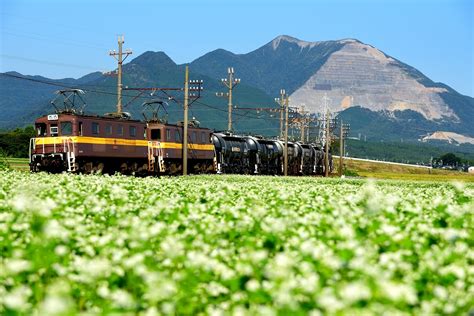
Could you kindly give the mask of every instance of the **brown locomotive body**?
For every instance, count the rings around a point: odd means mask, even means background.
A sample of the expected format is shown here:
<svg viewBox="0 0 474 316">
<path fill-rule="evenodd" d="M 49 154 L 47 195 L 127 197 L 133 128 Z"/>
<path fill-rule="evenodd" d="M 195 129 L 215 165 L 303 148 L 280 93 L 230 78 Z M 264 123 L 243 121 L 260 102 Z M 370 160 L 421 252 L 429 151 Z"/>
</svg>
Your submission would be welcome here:
<svg viewBox="0 0 474 316">
<path fill-rule="evenodd" d="M 88 173 L 92 172 L 154 174 L 176 174 L 182 170 L 182 144 L 183 126 L 160 123 L 146 123 L 139 121 L 113 117 L 90 116 L 75 114 L 60 113 L 40 117 L 35 121 L 36 137 L 30 140 L 30 167 L 32 171 L 41 171 L 60 172 L 64 171 Z M 209 172 L 213 170 L 214 147 L 210 142 L 210 129 L 189 126 L 188 153 L 190 171 L 199 172 Z"/>
<path fill-rule="evenodd" d="M 183 126 L 157 122 L 147 123 L 148 152 L 149 162 L 148 170 L 153 173 L 177 174 L 182 172 L 183 133 Z M 196 173 L 205 173 L 214 171 L 214 145 L 210 143 L 210 138 L 212 131 L 206 128 L 201 128 L 193 126 L 188 126 L 188 166 L 190 166 L 190 171 Z"/>
<path fill-rule="evenodd" d="M 35 121 L 36 135 L 30 142 L 30 164 L 32 171 L 39 171 L 43 170 L 57 172 L 64 171 L 89 173 L 93 171 L 109 172 L 118 171 L 125 173 L 132 172 L 143 172 L 147 170 L 147 141 L 145 137 L 146 124 L 141 121 L 120 119 L 109 117 L 104 117 L 69 114 L 54 114 L 41 117 Z"/>
</svg>

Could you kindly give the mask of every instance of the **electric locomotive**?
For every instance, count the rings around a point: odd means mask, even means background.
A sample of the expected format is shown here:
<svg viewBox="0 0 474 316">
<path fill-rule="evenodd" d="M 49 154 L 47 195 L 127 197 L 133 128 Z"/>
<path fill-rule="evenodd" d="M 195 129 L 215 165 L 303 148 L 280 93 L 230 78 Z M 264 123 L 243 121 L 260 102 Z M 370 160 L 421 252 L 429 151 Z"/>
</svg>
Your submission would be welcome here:
<svg viewBox="0 0 474 316">
<path fill-rule="evenodd" d="M 149 174 L 179 174 L 182 169 L 182 146 L 183 124 L 173 125 L 161 120 L 152 120 L 144 122 L 136 120 L 132 120 L 129 114 L 125 112 L 107 114 L 103 116 L 84 115 L 83 110 L 85 103 L 82 99 L 83 91 L 77 89 L 59 90 L 58 95 L 64 98 L 61 107 L 56 104 L 58 97 L 52 103 L 56 110 L 54 114 L 45 115 L 35 120 L 36 137 L 30 139 L 30 170 L 34 172 L 41 171 L 53 172 L 91 173 L 95 172 L 104 173 L 115 173 L 144 175 Z M 198 173 L 211 172 L 214 168 L 214 147 L 210 142 L 211 131 L 206 128 L 200 128 L 196 121 L 191 121 L 188 131 L 188 163 L 191 167 L 190 171 Z M 80 110 L 72 100 L 82 100 L 83 105 Z"/>
<path fill-rule="evenodd" d="M 57 106 L 57 97 L 52 103 L 56 110 L 54 114 L 45 115 L 35 121 L 36 136 L 30 140 L 30 170 L 35 171 L 62 172 L 62 171 L 88 173 L 99 172 L 143 173 L 147 172 L 147 141 L 145 137 L 146 124 L 140 121 L 130 119 L 129 114 L 99 116 L 85 115 L 83 111 L 85 104 L 81 96 L 84 92 L 78 89 L 68 89 L 55 92 L 64 98 L 62 105 Z M 83 104 L 80 110 L 72 100 L 81 99 Z"/>
</svg>

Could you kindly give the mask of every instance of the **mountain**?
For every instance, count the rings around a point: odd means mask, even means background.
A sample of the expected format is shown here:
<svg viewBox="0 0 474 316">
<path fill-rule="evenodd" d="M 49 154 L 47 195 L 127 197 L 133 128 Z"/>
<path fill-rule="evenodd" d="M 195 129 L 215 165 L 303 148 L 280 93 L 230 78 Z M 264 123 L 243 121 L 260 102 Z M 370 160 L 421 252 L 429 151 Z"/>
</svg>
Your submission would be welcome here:
<svg viewBox="0 0 474 316">
<path fill-rule="evenodd" d="M 269 43 L 252 52 L 245 54 L 236 54 L 220 49 L 211 52 L 193 61 L 190 66 L 197 71 L 211 77 L 219 78 L 226 75 L 225 71 L 229 65 L 232 65 L 243 82 L 247 82 L 252 85 L 261 89 L 270 95 L 274 95 L 278 93 L 281 88 L 285 88 L 288 92 L 292 92 L 302 86 L 309 77 L 323 65 L 331 55 L 340 49 L 345 45 L 337 41 L 330 41 L 310 43 L 297 40 L 287 36 L 280 36 Z"/>
<path fill-rule="evenodd" d="M 204 125 L 220 130 L 225 129 L 227 124 L 227 100 L 215 97 L 215 92 L 226 90 L 219 79 L 227 76 L 226 70 L 230 66 L 234 67 L 236 77 L 243 81 L 234 90 L 234 103 L 239 107 L 277 107 L 273 99 L 283 87 L 290 95 L 291 106 L 303 106 L 313 114 L 323 110 L 323 97 L 328 97 L 327 105 L 331 111 L 339 112 L 344 122 L 351 124 L 351 135 L 363 134 L 368 140 L 415 141 L 439 131 L 454 133 L 468 137 L 474 137 L 474 129 L 471 121 L 474 116 L 474 98 L 460 94 L 445 84 L 434 82 L 417 70 L 372 46 L 353 39 L 313 42 L 303 41 L 283 34 L 254 51 L 238 55 L 220 48 L 190 62 L 191 79 L 203 79 L 205 88 L 202 99 L 192 105 L 191 116 L 196 116 Z M 0 128 L 10 127 L 31 122 L 38 113 L 46 113 L 51 110 L 48 104 L 52 91 L 59 87 L 0 75 L 2 97 L 0 101 Z M 124 65 L 124 87 L 182 87 L 184 77 L 184 65 L 178 65 L 163 52 L 146 52 Z M 116 101 L 116 78 L 95 73 L 76 79 L 53 80 L 35 76 L 24 77 L 52 83 L 83 88 L 87 93 L 88 112 L 101 113 L 114 111 Z M 238 131 L 269 135 L 278 135 L 278 119 L 274 115 L 234 110 L 235 127 Z M 141 118 L 141 103 L 151 97 L 146 92 L 133 101 L 136 91 L 124 90 L 125 111 L 131 111 L 135 118 Z M 170 122 L 181 120 L 181 108 L 169 101 L 168 114 Z M 154 97 L 165 95 L 156 91 Z"/>
<path fill-rule="evenodd" d="M 285 88 L 294 106 L 302 105 L 312 113 L 323 111 L 323 97 L 329 97 L 328 107 L 332 111 L 342 112 L 346 121 L 358 127 L 353 131 L 383 139 L 399 139 L 403 137 L 414 140 L 438 130 L 447 130 L 467 135 L 474 136 L 471 120 L 474 115 L 474 98 L 460 94 L 448 86 L 441 83 L 435 83 L 414 68 L 386 54 L 374 47 L 354 39 L 346 39 L 334 41 L 308 42 L 284 35 L 278 37 L 256 50 L 246 54 L 235 54 L 220 49 L 209 53 L 192 62 L 191 66 L 198 71 L 213 77 L 222 76 L 224 65 L 235 65 L 239 77 L 271 95 L 277 95 L 280 88 Z M 375 116 L 383 126 L 373 124 Z"/>
<path fill-rule="evenodd" d="M 27 122 L 31 124 L 32 118 L 41 114 L 42 110 L 42 105 L 49 104 L 49 102 L 54 96 L 53 92 L 63 87 L 69 86 L 84 85 L 101 77 L 101 72 L 95 72 L 82 77 L 78 79 L 68 78 L 56 80 L 50 79 L 40 76 L 29 76 L 20 74 L 16 72 L 8 72 L 4 75 L 0 75 L 0 129 L 21 126 Z M 50 84 L 37 83 L 39 82 L 46 82 Z"/>
<path fill-rule="evenodd" d="M 65 88 L 80 88 L 86 92 L 85 99 L 87 104 L 86 113 L 95 115 L 115 111 L 117 102 L 116 87 L 116 77 L 99 73 L 93 73 L 76 80 L 70 78 L 54 80 L 38 76 L 26 76 L 18 73 L 11 72 L 0 75 L 1 92 L 2 96 L 0 100 L 0 129 L 14 128 L 18 126 L 31 125 L 36 117 L 55 111 L 49 102 L 55 97 L 54 91 Z M 127 90 L 127 88 L 146 87 L 164 87 L 179 88 L 183 86 L 185 66 L 176 64 L 172 59 L 163 52 L 149 52 L 142 54 L 123 66 L 123 99 L 124 111 L 130 112 L 135 119 L 143 119 L 142 103 L 149 100 L 159 98 L 168 102 L 167 111 L 161 111 L 160 115 L 167 118 L 171 124 L 182 120 L 182 105 L 168 100 L 168 95 L 172 96 L 182 103 L 183 99 L 182 91 L 169 91 L 165 94 L 155 90 L 151 96 L 151 91 L 146 91 L 142 94 L 134 90 Z M 198 73 L 190 69 L 190 79 L 204 80 L 204 90 L 201 98 L 190 106 L 190 118 L 194 117 L 201 122 L 202 126 L 208 126 L 217 130 L 225 130 L 227 126 L 227 100 L 215 96 L 216 91 L 225 91 L 224 87 L 220 81 Z M 275 119 L 270 114 L 242 113 L 234 113 L 234 129 L 242 133 L 253 131 L 260 134 L 272 135 L 278 127 Z M 268 104 L 276 106 L 272 98 L 257 88 L 242 83 L 234 92 L 235 100 L 245 104 Z"/>
</svg>

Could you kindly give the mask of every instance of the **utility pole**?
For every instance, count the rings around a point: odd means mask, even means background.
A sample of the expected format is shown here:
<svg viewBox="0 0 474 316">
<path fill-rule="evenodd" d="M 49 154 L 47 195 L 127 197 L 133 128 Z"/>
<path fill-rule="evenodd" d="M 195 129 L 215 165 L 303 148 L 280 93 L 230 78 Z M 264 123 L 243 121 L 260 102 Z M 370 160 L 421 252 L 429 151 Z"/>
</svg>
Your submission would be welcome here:
<svg viewBox="0 0 474 316">
<path fill-rule="evenodd" d="M 184 95 L 184 101 L 183 106 L 184 110 L 183 129 L 183 149 L 182 153 L 183 161 L 183 175 L 187 175 L 188 171 L 188 125 L 189 127 L 188 118 L 188 112 L 189 108 L 195 101 L 201 97 L 201 92 L 203 89 L 202 85 L 204 80 L 189 80 L 189 67 L 190 66 L 186 65 L 185 70 Z M 191 83 L 191 87 L 189 86 Z M 191 102 L 189 101 L 191 98 Z"/>
<path fill-rule="evenodd" d="M 285 142 L 284 151 L 284 176 L 288 176 L 288 133 L 289 105 L 289 96 L 285 96 L 285 131 L 284 138 Z"/>
<path fill-rule="evenodd" d="M 284 136 L 283 122 L 284 120 L 283 119 L 285 104 L 285 99 L 286 93 L 285 89 L 281 89 L 280 92 L 280 96 L 279 98 L 275 98 L 275 102 L 277 102 L 280 106 L 280 125 L 279 136 L 281 140 Z"/>
<path fill-rule="evenodd" d="M 343 149 L 344 135 L 343 126 L 343 122 L 341 119 L 340 128 L 340 141 L 339 160 L 339 176 L 342 177 L 343 171 Z"/>
<path fill-rule="evenodd" d="M 124 52 L 123 51 L 122 46 L 124 42 L 124 37 L 125 36 L 122 35 L 118 36 L 118 53 L 114 50 L 109 52 L 109 55 L 113 57 L 117 60 L 118 64 L 118 68 L 117 73 L 118 77 L 117 82 L 117 115 L 119 116 L 121 115 L 123 111 L 122 104 L 122 65 L 125 60 L 128 56 L 132 54 L 132 50 L 128 49 Z"/>
<path fill-rule="evenodd" d="M 342 176 L 343 170 L 343 158 L 345 155 L 345 139 L 348 135 L 349 130 L 350 128 L 350 124 L 343 124 L 343 122 L 341 119 L 340 134 L 340 152 L 339 171 L 339 176 Z"/>
<path fill-rule="evenodd" d="M 305 123 L 303 122 L 301 122 L 301 142 L 305 142 Z"/>
<path fill-rule="evenodd" d="M 305 142 L 305 130 L 307 122 L 308 121 L 306 116 L 307 112 L 306 113 L 305 108 L 303 105 L 301 108 L 301 120 L 300 124 L 301 136 L 301 142 Z"/>
<path fill-rule="evenodd" d="M 186 64 L 185 71 L 184 95 L 184 117 L 183 130 L 184 128 L 183 135 L 183 150 L 182 154 L 183 160 L 183 175 L 187 175 L 188 160 L 187 156 L 188 152 L 188 114 L 189 92 L 189 66 L 187 65 Z"/>
<path fill-rule="evenodd" d="M 329 141 L 330 133 L 330 120 L 329 109 L 327 109 L 326 116 L 326 128 L 325 132 L 326 134 L 325 139 L 326 137 L 325 146 L 325 177 L 328 177 L 329 173 L 329 147 L 330 139 Z"/>
<path fill-rule="evenodd" d="M 224 94 L 225 93 L 216 93 L 216 96 L 221 97 L 227 96 L 228 98 L 228 131 L 232 131 L 232 93 L 233 89 L 236 85 L 240 83 L 241 80 L 237 78 L 234 78 L 234 68 L 232 67 L 228 67 L 228 78 L 224 78 L 220 81 L 228 88 L 228 92 Z"/>
</svg>

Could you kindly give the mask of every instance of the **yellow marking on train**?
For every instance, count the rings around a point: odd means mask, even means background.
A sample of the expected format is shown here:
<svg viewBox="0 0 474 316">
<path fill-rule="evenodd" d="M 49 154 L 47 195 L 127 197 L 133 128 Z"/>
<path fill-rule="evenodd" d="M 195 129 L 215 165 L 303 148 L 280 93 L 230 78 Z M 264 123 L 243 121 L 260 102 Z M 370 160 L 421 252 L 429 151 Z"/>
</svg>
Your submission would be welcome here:
<svg viewBox="0 0 474 316">
<path fill-rule="evenodd" d="M 171 149 L 182 149 L 182 145 L 181 143 L 167 142 L 160 142 L 158 145 L 154 144 L 151 146 L 152 148 Z M 214 145 L 212 144 L 194 144 L 188 143 L 188 149 L 195 150 L 214 150 Z"/>
<path fill-rule="evenodd" d="M 113 145 L 136 146 L 147 146 L 148 142 L 147 140 L 138 140 L 115 138 L 87 137 L 88 136 L 76 136 L 66 137 L 46 137 L 36 138 L 36 145 L 62 145 L 67 142 L 79 144 L 92 144 Z"/>
<path fill-rule="evenodd" d="M 83 136 L 74 136 L 66 137 L 62 137 L 40 137 L 35 139 L 35 145 L 50 145 L 63 146 L 65 143 L 66 147 L 68 141 L 72 144 L 88 144 L 111 145 L 131 146 L 148 147 L 148 140 L 134 140 L 130 139 L 110 138 L 91 137 Z M 159 142 L 158 145 L 156 143 L 152 145 L 153 148 L 172 149 L 182 149 L 182 144 L 173 142 Z M 196 144 L 188 143 L 188 149 L 195 150 L 214 150 L 214 144 Z"/>
</svg>

